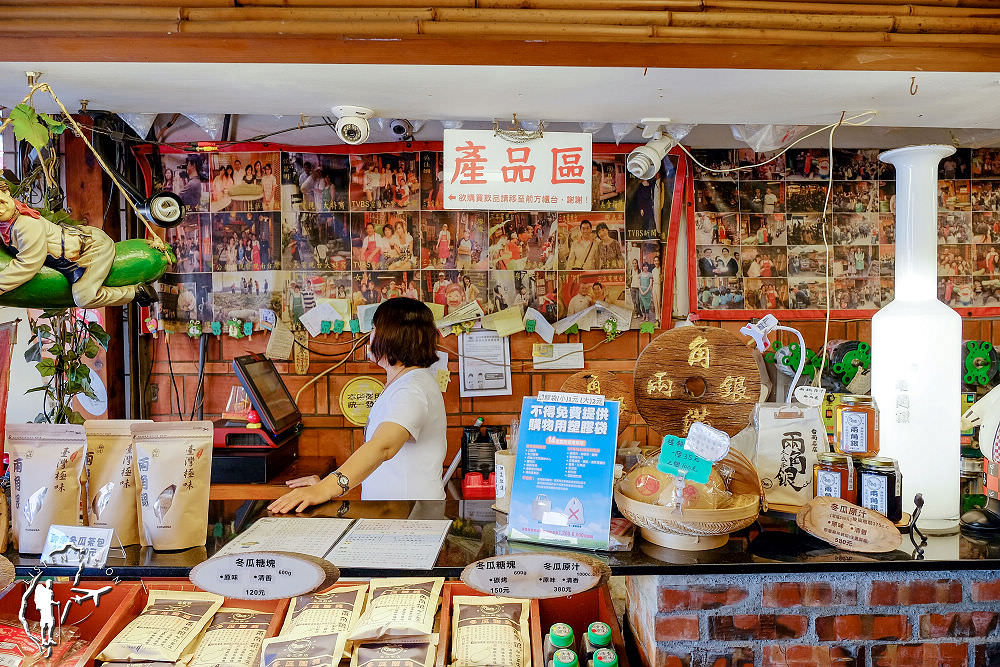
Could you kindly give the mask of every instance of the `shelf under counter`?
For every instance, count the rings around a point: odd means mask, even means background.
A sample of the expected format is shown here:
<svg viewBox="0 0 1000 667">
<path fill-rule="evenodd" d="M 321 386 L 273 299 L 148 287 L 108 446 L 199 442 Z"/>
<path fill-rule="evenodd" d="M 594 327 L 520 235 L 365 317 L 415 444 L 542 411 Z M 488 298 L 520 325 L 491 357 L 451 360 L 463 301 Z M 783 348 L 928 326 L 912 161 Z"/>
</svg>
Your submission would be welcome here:
<svg viewBox="0 0 1000 667">
<path fill-rule="evenodd" d="M 930 536 L 922 557 L 917 557 L 906 535 L 899 550 L 886 554 L 861 554 L 838 551 L 800 531 L 788 515 L 764 515 L 759 523 L 732 536 L 726 545 L 709 551 L 682 551 L 657 546 L 638 538 L 632 551 L 590 553 L 607 562 L 615 576 L 662 574 L 666 575 L 894 571 L 993 570 L 1000 568 L 1000 538 L 989 540 L 968 535 Z M 501 536 L 506 516 L 492 509 L 492 500 L 401 501 L 367 501 L 338 499 L 297 516 L 399 519 L 451 519 L 453 523 L 430 574 L 457 578 L 465 566 L 485 557 L 521 552 L 560 550 L 560 547 L 510 542 Z M 129 579 L 148 577 L 187 577 L 191 568 L 215 554 L 238 533 L 267 514 L 267 496 L 250 499 L 214 499 L 210 505 L 209 535 L 206 546 L 175 552 L 156 552 L 150 548 L 126 547 L 124 558 L 119 548 L 113 548 L 107 566 L 113 576 Z M 400 576 L 405 571 L 375 567 L 352 567 L 341 570 L 344 577 Z M 31 575 L 40 564 L 37 557 L 7 552 L 19 575 Z M 47 567 L 46 574 L 73 576 L 75 568 Z M 84 569 L 86 578 L 108 576 L 105 569 Z"/>
</svg>

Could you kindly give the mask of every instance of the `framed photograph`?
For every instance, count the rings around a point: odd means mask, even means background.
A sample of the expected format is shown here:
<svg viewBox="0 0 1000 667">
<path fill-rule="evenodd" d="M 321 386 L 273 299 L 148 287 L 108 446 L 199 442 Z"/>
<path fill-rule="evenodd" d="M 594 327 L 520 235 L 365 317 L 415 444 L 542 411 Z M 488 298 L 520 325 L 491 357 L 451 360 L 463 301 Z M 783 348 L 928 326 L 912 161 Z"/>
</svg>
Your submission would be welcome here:
<svg viewBox="0 0 1000 667">
<path fill-rule="evenodd" d="M 625 227 L 623 215 L 614 213 L 567 213 L 558 216 L 558 248 L 559 260 L 558 265 L 560 270 L 609 270 L 625 268 Z"/>
<path fill-rule="evenodd" d="M 973 273 L 972 250 L 972 245 L 940 245 L 938 248 L 938 276 L 969 276 Z"/>
<path fill-rule="evenodd" d="M 418 173 L 418 164 L 419 154 L 415 152 L 352 155 L 351 154 L 350 211 L 407 210 L 418 210 L 420 205 L 421 189 Z"/>
<path fill-rule="evenodd" d="M 176 227 L 166 229 L 166 240 L 174 250 L 177 258 L 177 263 L 174 268 L 177 273 L 185 274 L 212 271 L 212 224 L 210 215 L 203 213 L 188 213 L 180 225 Z"/>
<path fill-rule="evenodd" d="M 713 310 L 742 310 L 746 308 L 744 301 L 743 280 L 739 278 L 697 278 L 697 295 L 698 303 L 701 308 Z"/>
<path fill-rule="evenodd" d="M 497 312 L 516 305 L 533 308 L 542 314 L 550 324 L 558 319 L 558 274 L 554 271 L 508 271 L 490 271 L 489 276 L 489 288 L 488 303 L 483 304 L 487 312 Z"/>
<path fill-rule="evenodd" d="M 967 180 L 972 176 L 971 163 L 971 155 L 974 149 L 964 148 L 958 148 L 953 155 L 943 158 L 939 164 L 939 169 L 938 176 L 939 180 Z"/>
<path fill-rule="evenodd" d="M 274 245 L 275 231 L 280 223 L 280 214 L 268 212 L 217 213 L 212 215 L 214 271 L 266 271 L 276 269 L 278 263 Z"/>
<path fill-rule="evenodd" d="M 740 223 L 737 213 L 729 213 L 697 212 L 695 216 L 695 242 L 699 245 L 739 245 L 741 240 Z"/>
<path fill-rule="evenodd" d="M 820 214 L 786 214 L 786 236 L 788 245 L 815 245 L 824 243 L 824 227 Z M 825 233 L 827 242 L 832 242 L 832 214 L 827 220 Z"/>
<path fill-rule="evenodd" d="M 834 182 L 831 197 L 832 210 L 838 212 L 865 213 L 877 213 L 879 209 L 878 181 L 856 181 L 854 182 Z"/>
<path fill-rule="evenodd" d="M 697 276 L 702 277 L 735 277 L 742 275 L 741 268 L 741 253 L 739 248 L 732 248 L 728 246 L 697 246 Z"/>
<path fill-rule="evenodd" d="M 490 212 L 489 217 L 489 252 L 490 270 L 548 270 L 556 268 L 557 256 L 557 215 L 553 212 Z"/>
<path fill-rule="evenodd" d="M 489 293 L 489 272 L 479 271 L 439 270 L 434 271 L 428 270 L 421 271 L 422 291 L 428 301 L 444 306 L 446 313 L 477 300 L 486 311 L 488 305 L 487 300 Z"/>
<path fill-rule="evenodd" d="M 830 175 L 830 165 L 829 154 L 826 149 L 798 149 L 792 148 L 786 154 L 786 177 L 788 181 L 815 180 L 827 180 Z"/>
<path fill-rule="evenodd" d="M 746 307 L 750 309 L 772 310 L 788 308 L 788 287 L 786 278 L 744 278 Z"/>
<path fill-rule="evenodd" d="M 736 171 L 724 171 L 735 169 L 738 165 L 736 159 L 736 152 L 731 149 L 699 149 L 690 151 L 696 160 L 710 169 L 723 171 L 725 173 L 718 173 L 704 169 L 698 165 L 694 165 L 694 172 L 696 180 L 714 180 L 737 181 L 740 173 Z"/>
<path fill-rule="evenodd" d="M 209 211 L 210 199 L 209 156 L 199 153 L 162 153 L 160 158 L 158 171 L 155 165 L 150 165 L 154 168 L 153 190 L 166 190 L 178 195 L 184 204 L 188 213 Z"/>
<path fill-rule="evenodd" d="M 628 240 L 644 240 L 656 238 L 664 238 L 671 215 L 676 177 L 677 163 L 677 156 L 671 155 L 662 162 L 662 166 L 655 176 L 649 179 L 638 179 L 628 174 L 626 180 L 626 198 L 625 217 L 626 235 Z"/>
<path fill-rule="evenodd" d="M 788 213 L 822 213 L 826 199 L 827 189 L 826 185 L 788 182 L 786 186 L 786 193 L 785 208 Z M 831 203 L 830 212 L 834 209 Z"/>
<path fill-rule="evenodd" d="M 406 271 L 415 270 L 419 265 L 419 248 L 416 244 L 419 237 L 419 215 L 415 212 L 370 212 L 351 214 L 351 225 L 350 236 L 353 260 L 352 264 L 354 271 Z"/>
<path fill-rule="evenodd" d="M 443 153 L 436 151 L 421 151 L 420 156 L 420 177 L 421 199 L 420 209 L 424 211 L 439 211 L 443 209 L 443 182 L 444 176 Z"/>
<path fill-rule="evenodd" d="M 871 246 L 838 246 L 833 249 L 832 275 L 837 278 L 869 278 L 873 256 Z"/>
<path fill-rule="evenodd" d="M 833 307 L 843 310 L 874 309 L 880 307 L 880 284 L 878 278 L 870 279 L 861 279 L 839 278 L 834 280 L 833 298 Z"/>
<path fill-rule="evenodd" d="M 595 212 L 625 212 L 626 185 L 625 154 L 612 154 L 610 155 L 593 155 L 592 188 L 592 207 Z"/>
<path fill-rule="evenodd" d="M 878 243 L 878 214 L 870 213 L 835 213 L 834 218 L 832 244 L 837 245 L 870 245 Z"/>
<path fill-rule="evenodd" d="M 739 187 L 740 209 L 741 214 L 756 214 L 773 215 L 777 213 L 783 213 L 785 209 L 785 183 L 780 181 L 754 181 L 740 180 Z"/>
<path fill-rule="evenodd" d="M 878 248 L 879 270 L 880 276 L 891 278 L 895 273 L 895 245 L 880 245 Z"/>
<path fill-rule="evenodd" d="M 834 149 L 834 167 L 833 176 L 835 180 L 854 181 L 879 181 L 881 163 L 878 158 L 879 151 L 875 149 Z"/>
<path fill-rule="evenodd" d="M 287 277 L 282 271 L 240 271 L 238 272 L 216 272 L 212 274 L 212 295 L 214 311 L 214 319 L 224 323 L 231 319 L 237 319 L 243 322 L 259 322 L 261 309 L 269 309 L 280 315 L 286 307 L 280 291 Z"/>
<path fill-rule="evenodd" d="M 827 302 L 827 280 L 823 278 L 788 278 L 788 300 L 790 308 L 802 310 L 819 309 L 825 309 Z"/>
<path fill-rule="evenodd" d="M 737 183 L 726 181 L 696 181 L 694 186 L 695 192 L 696 210 L 701 212 L 734 213 L 739 213 L 739 193 Z"/>
<path fill-rule="evenodd" d="M 306 211 L 294 211 L 283 217 L 281 266 L 285 271 L 305 270 L 346 271 L 350 269 L 351 257 L 351 246 L 348 213 L 317 213 Z"/>
<path fill-rule="evenodd" d="M 662 284 L 661 250 L 656 243 L 628 243 L 628 264 L 625 278 L 627 286 L 626 301 L 633 310 L 632 328 L 638 328 L 643 322 L 652 322 L 659 326 L 661 316 Z"/>
<path fill-rule="evenodd" d="M 966 193 L 965 189 L 969 183 L 965 181 L 939 181 L 939 207 L 944 210 L 968 210 L 971 197 L 971 210 L 978 211 L 1000 211 L 1000 182 L 994 181 L 971 181 L 971 195 Z"/>
<path fill-rule="evenodd" d="M 213 300 L 213 284 L 212 273 L 199 272 L 179 274 L 171 273 L 164 274 L 156 286 L 159 299 L 159 316 L 163 321 L 186 323 L 193 320 L 204 321 L 211 321 L 214 315 Z"/>
<path fill-rule="evenodd" d="M 775 152 L 765 153 L 758 153 L 748 148 L 742 148 L 736 150 L 738 162 L 741 167 L 751 167 L 750 169 L 740 172 L 740 181 L 772 181 L 786 178 L 786 154 L 781 154 L 775 159 L 771 160 Z"/>
<path fill-rule="evenodd" d="M 777 214 L 755 215 L 741 215 L 742 239 L 742 245 L 775 246 L 787 244 L 787 226 L 784 214 Z"/>
<path fill-rule="evenodd" d="M 281 210 L 281 182 L 282 168 L 281 155 L 278 151 L 264 153 L 211 153 L 211 168 L 210 207 L 212 212 L 277 211 Z"/>
<path fill-rule="evenodd" d="M 282 153 L 282 192 L 286 203 L 285 210 L 308 211 L 316 213 L 329 212 L 347 212 L 350 180 L 350 163 L 348 155 L 335 154 L 294 153 Z"/>
<path fill-rule="evenodd" d="M 785 247 L 743 247 L 741 256 L 743 276 L 747 278 L 762 278 L 785 277 L 787 273 L 787 251 Z"/>
<path fill-rule="evenodd" d="M 966 244 L 971 243 L 973 238 L 972 227 L 973 213 L 966 211 L 938 213 L 938 244 Z"/>
<path fill-rule="evenodd" d="M 825 246 L 817 246 L 790 246 L 787 250 L 788 263 L 787 268 L 787 274 L 790 279 L 825 278 L 827 270 L 827 250 Z"/>
<path fill-rule="evenodd" d="M 1000 179 L 1000 149 L 994 148 L 980 148 L 978 149 L 972 149 L 970 154 L 971 164 L 971 177 L 974 179 Z"/>
<path fill-rule="evenodd" d="M 626 296 L 625 270 L 616 271 L 573 271 L 559 272 L 558 305 L 558 318 L 566 317 L 577 313 L 599 301 L 622 308 L 630 308 Z M 654 318 L 659 317 L 652 311 L 649 317 Z M 650 277 L 650 285 L 652 285 L 652 277 Z"/>
</svg>

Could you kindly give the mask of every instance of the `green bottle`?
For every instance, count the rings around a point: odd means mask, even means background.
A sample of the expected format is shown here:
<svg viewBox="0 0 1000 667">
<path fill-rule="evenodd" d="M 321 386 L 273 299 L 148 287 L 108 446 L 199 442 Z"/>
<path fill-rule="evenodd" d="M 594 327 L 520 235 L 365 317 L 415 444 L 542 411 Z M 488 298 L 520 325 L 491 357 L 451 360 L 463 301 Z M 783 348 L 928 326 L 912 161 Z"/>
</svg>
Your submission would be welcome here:
<svg viewBox="0 0 1000 667">
<path fill-rule="evenodd" d="M 588 660 L 587 667 L 618 667 L 618 660 L 616 652 L 610 647 L 601 648 L 594 652 L 592 659 Z"/>
<path fill-rule="evenodd" d="M 556 651 L 560 649 L 568 649 L 575 650 L 575 638 L 573 628 L 565 623 L 554 623 L 544 638 L 543 649 L 546 665 L 553 660 L 553 656 Z"/>
<path fill-rule="evenodd" d="M 586 656 L 585 660 L 591 660 L 594 654 L 598 649 L 611 646 L 611 628 L 607 623 L 596 621 L 589 625 L 583 642 L 582 653 Z"/>
</svg>

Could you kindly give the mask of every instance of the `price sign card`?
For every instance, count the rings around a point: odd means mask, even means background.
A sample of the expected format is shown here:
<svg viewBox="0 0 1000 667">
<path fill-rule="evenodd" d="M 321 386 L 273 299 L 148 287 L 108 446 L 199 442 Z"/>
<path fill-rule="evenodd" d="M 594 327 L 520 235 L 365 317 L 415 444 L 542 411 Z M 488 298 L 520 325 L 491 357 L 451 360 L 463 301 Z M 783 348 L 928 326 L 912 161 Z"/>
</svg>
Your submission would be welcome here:
<svg viewBox="0 0 1000 667">
<path fill-rule="evenodd" d="M 560 545 L 593 550 L 609 549 L 610 521 L 613 479 L 620 405 L 617 401 L 602 401 L 596 406 L 593 395 L 555 394 L 542 398 L 525 397 L 523 401 L 509 519 L 509 539 Z"/>
<path fill-rule="evenodd" d="M 602 561 L 590 556 L 569 553 L 547 552 L 497 556 L 481 560 L 471 564 L 464 569 L 461 578 L 464 583 L 481 592 L 488 594 L 531 599 L 561 597 L 586 591 L 606 583 L 610 576 L 610 567 Z"/>
<path fill-rule="evenodd" d="M 113 529 L 78 526 L 50 525 L 41 557 L 42 564 L 78 566 L 81 562 L 88 567 L 102 567 L 106 564 L 113 537 Z"/>
<path fill-rule="evenodd" d="M 312 556 L 278 551 L 260 551 L 216 556 L 196 566 L 191 570 L 190 581 L 204 590 L 231 598 L 246 600 L 272 600 L 301 595 L 330 587 L 339 577 L 339 570 L 329 562 Z"/>
</svg>

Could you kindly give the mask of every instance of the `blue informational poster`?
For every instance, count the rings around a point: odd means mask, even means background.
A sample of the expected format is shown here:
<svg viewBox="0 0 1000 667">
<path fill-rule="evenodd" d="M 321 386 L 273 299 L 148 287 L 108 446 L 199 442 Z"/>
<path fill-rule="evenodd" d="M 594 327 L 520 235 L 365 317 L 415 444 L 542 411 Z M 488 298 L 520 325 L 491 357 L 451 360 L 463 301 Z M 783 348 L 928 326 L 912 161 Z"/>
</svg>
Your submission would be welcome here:
<svg viewBox="0 0 1000 667">
<path fill-rule="evenodd" d="M 527 397 L 523 400 L 509 518 L 509 538 L 513 540 L 544 543 L 591 550 L 609 549 L 611 510 L 620 403 L 596 395 L 541 392 L 538 397 Z"/>
</svg>

